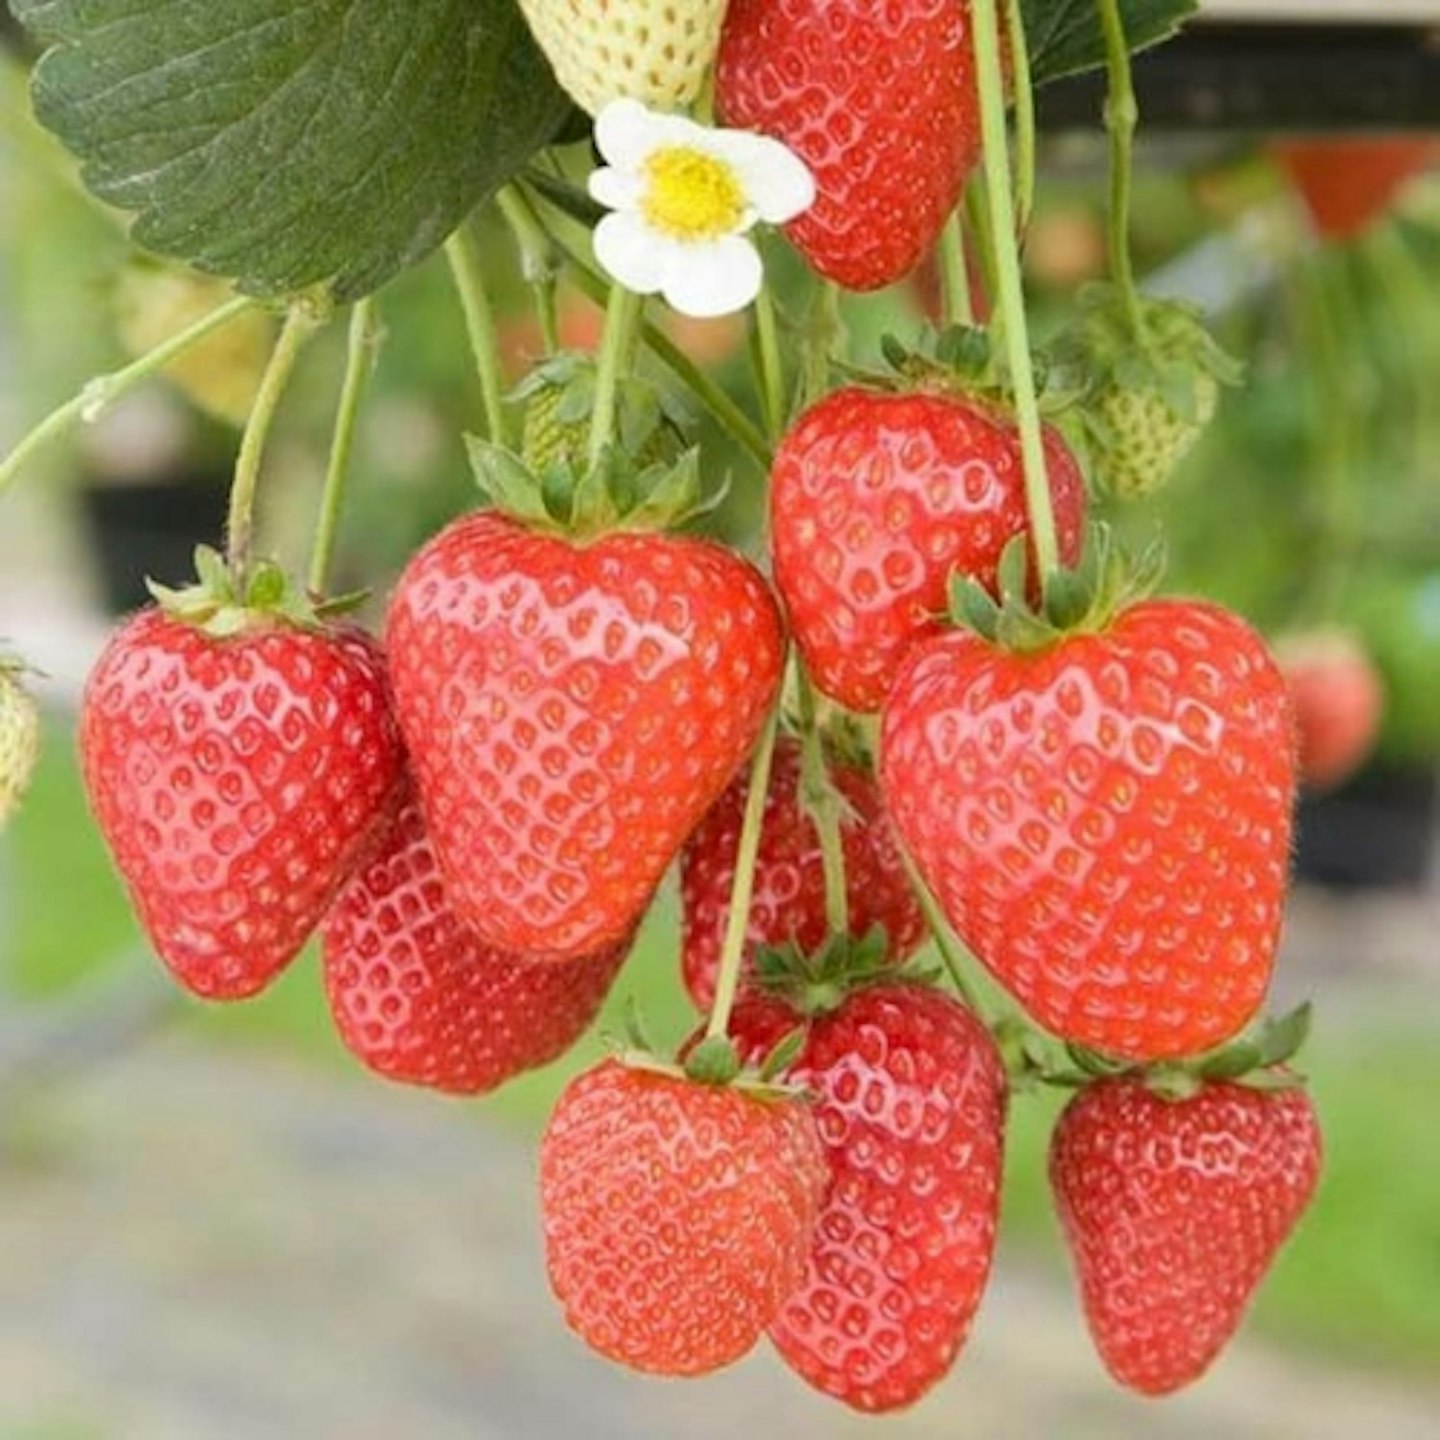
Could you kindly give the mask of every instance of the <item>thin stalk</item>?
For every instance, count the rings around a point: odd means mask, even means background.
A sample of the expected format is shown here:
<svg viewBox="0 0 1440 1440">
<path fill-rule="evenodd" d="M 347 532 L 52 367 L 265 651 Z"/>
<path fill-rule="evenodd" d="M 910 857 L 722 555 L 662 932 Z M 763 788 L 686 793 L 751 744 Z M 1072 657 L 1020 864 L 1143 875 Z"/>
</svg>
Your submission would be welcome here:
<svg viewBox="0 0 1440 1440">
<path fill-rule="evenodd" d="M 1129 47 L 1119 0 L 1097 0 L 1107 48 L 1108 92 L 1104 114 L 1110 141 L 1109 251 L 1112 278 L 1121 294 L 1136 338 L 1143 336 L 1143 317 L 1135 281 L 1130 245 L 1130 213 L 1134 138 L 1140 116 L 1133 86 Z"/>
<path fill-rule="evenodd" d="M 726 431 L 768 472 L 772 458 L 771 449 L 762 431 L 735 401 L 694 363 L 676 344 L 657 327 L 646 322 L 640 326 L 640 337 L 645 345 L 700 402 Z M 575 284 L 591 299 L 602 304 L 606 302 L 608 285 L 562 238 L 551 233 L 552 240 L 570 268 Z"/>
<path fill-rule="evenodd" d="M 972 326 L 974 321 L 962 219 L 958 208 L 951 215 L 942 233 L 939 252 L 943 297 L 943 318 L 947 326 Z"/>
<path fill-rule="evenodd" d="M 992 1020 L 984 999 L 971 978 L 968 960 L 956 945 L 946 918 L 908 853 L 902 851 L 902 858 L 911 886 L 949 978 L 961 999 L 983 1023 L 990 1025 Z"/>
<path fill-rule="evenodd" d="M 350 463 L 361 404 L 374 367 L 380 336 L 376 303 L 373 296 L 358 301 L 352 310 L 348 335 L 347 362 L 332 439 L 328 467 L 310 565 L 308 587 L 315 596 L 326 594 L 350 467 Z"/>
<path fill-rule="evenodd" d="M 778 704 L 767 721 L 751 764 L 748 795 L 737 849 L 736 868 L 718 972 L 715 996 L 707 1028 L 707 1037 L 725 1037 L 738 992 L 754 887 L 754 880 L 779 718 Z"/>
<path fill-rule="evenodd" d="M 772 438 L 778 440 L 783 433 L 786 417 L 783 363 L 781 357 L 776 311 L 773 298 L 768 289 L 763 287 L 754 304 L 754 339 L 758 385 L 767 430 Z"/>
<path fill-rule="evenodd" d="M 520 252 L 523 276 L 532 289 L 543 341 L 547 354 L 554 355 L 559 348 L 559 332 L 557 312 L 557 283 L 559 263 L 555 248 L 529 201 L 513 182 L 501 188 L 496 197 L 498 206 L 511 231 Z"/>
<path fill-rule="evenodd" d="M 629 366 L 635 339 L 643 314 L 644 298 L 616 283 L 611 288 L 602 343 L 596 371 L 596 382 L 588 450 L 589 464 L 595 465 L 612 442 L 616 431 L 617 407 L 622 376 Z"/>
<path fill-rule="evenodd" d="M 1037 391 L 1029 342 L 1019 255 L 1011 218 L 1014 212 L 1009 163 L 1004 88 L 996 0 L 973 0 L 973 40 L 980 86 L 985 178 L 988 192 L 990 225 L 996 265 L 999 309 L 1002 316 L 1021 441 L 1027 505 L 1041 588 L 1059 566 L 1059 554 L 1051 495 L 1047 475 Z"/>
<path fill-rule="evenodd" d="M 813 404 L 823 397 L 829 389 L 832 357 L 843 342 L 844 334 L 840 287 L 834 281 L 822 280 L 815 291 L 807 324 L 802 377 L 802 391 L 804 404 Z"/>
<path fill-rule="evenodd" d="M 278 407 L 288 386 L 300 352 L 317 325 L 313 310 L 303 303 L 292 304 L 265 371 L 243 434 L 230 494 L 227 530 L 227 561 L 237 594 L 245 594 L 253 539 L 255 502 L 264 452 Z"/>
<path fill-rule="evenodd" d="M 199 321 L 159 345 L 120 370 L 91 380 L 84 386 L 79 394 L 55 410 L 22 439 L 0 465 L 0 492 L 13 481 L 34 454 L 78 424 L 95 422 L 111 404 L 139 384 L 163 369 L 213 332 L 239 315 L 256 307 L 255 300 L 242 296 L 230 300 Z"/>
<path fill-rule="evenodd" d="M 1013 104 L 1016 133 L 1016 174 L 1017 192 L 1015 218 L 1017 234 L 1023 237 L 1027 232 L 1034 205 L 1036 182 L 1037 133 L 1033 83 L 1030 70 L 1028 40 L 1021 0 L 1006 0 L 1006 21 L 1012 68 Z"/>
<path fill-rule="evenodd" d="M 480 383 L 488 438 L 503 444 L 506 429 L 501 365 L 493 310 L 484 283 L 482 262 L 477 245 L 468 225 L 461 225 L 445 244 L 445 250 L 462 307 L 469 342 Z"/>
<path fill-rule="evenodd" d="M 803 750 L 802 769 L 802 787 L 807 810 L 815 826 L 820 845 L 824 879 L 827 926 L 832 935 L 847 935 L 850 928 L 846 872 L 841 826 L 834 787 L 825 762 L 823 740 L 818 722 L 815 691 L 802 661 L 797 658 L 797 698 Z"/>
<path fill-rule="evenodd" d="M 973 180 L 967 187 L 963 205 L 965 226 L 975 243 L 980 277 L 985 295 L 992 307 L 998 288 L 997 271 L 988 201 L 983 184 Z"/>
</svg>

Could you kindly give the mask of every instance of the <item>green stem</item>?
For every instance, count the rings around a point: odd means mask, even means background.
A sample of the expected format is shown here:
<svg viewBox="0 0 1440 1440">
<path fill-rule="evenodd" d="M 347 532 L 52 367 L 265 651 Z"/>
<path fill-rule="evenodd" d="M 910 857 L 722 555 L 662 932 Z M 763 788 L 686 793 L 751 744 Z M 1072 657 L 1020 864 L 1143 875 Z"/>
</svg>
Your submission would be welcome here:
<svg viewBox="0 0 1440 1440">
<path fill-rule="evenodd" d="M 292 304 L 260 384 L 241 442 L 230 495 L 227 529 L 227 560 L 237 595 L 245 595 L 254 531 L 254 509 L 264 452 L 277 410 L 294 370 L 300 351 L 318 324 L 313 309 L 302 301 Z"/>
<path fill-rule="evenodd" d="M 137 385 L 160 371 L 213 332 L 239 315 L 256 307 L 256 302 L 248 297 L 236 297 L 118 371 L 90 380 L 79 394 L 54 411 L 21 440 L 0 465 L 0 492 L 13 481 L 34 454 L 79 423 L 94 423 L 110 405 Z"/>
<path fill-rule="evenodd" d="M 1017 234 L 1023 237 L 1028 230 L 1035 199 L 1037 139 L 1033 81 L 1030 70 L 1028 40 L 1021 0 L 1006 0 L 1006 16 L 1012 68 L 1017 160 L 1016 165 L 1017 191 L 1015 222 Z"/>
<path fill-rule="evenodd" d="M 738 992 L 754 887 L 755 874 L 779 719 L 778 704 L 767 720 L 752 761 L 746 805 L 737 851 L 735 872 L 712 1009 L 707 1029 L 707 1037 L 721 1037 L 727 1034 L 730 1018 Z"/>
<path fill-rule="evenodd" d="M 521 255 L 522 272 L 534 295 L 537 316 L 547 354 L 554 355 L 559 348 L 559 331 L 557 313 L 557 285 L 559 261 L 555 248 L 529 201 L 516 185 L 512 183 L 501 188 L 496 197 L 499 208 L 511 230 Z"/>
<path fill-rule="evenodd" d="M 975 244 L 980 276 L 985 295 L 992 305 L 998 289 L 997 270 L 988 201 L 983 184 L 973 181 L 967 187 L 963 205 L 965 226 Z"/>
<path fill-rule="evenodd" d="M 946 918 L 910 856 L 902 850 L 902 858 L 911 886 L 949 978 L 963 1002 L 988 1026 L 993 1021 L 983 997 L 975 985 L 970 973 L 968 956 L 964 956 L 955 941 Z"/>
<path fill-rule="evenodd" d="M 1136 286 L 1130 244 L 1130 212 L 1134 138 L 1140 116 L 1133 86 L 1130 53 L 1119 0 L 1097 0 L 1106 43 L 1108 75 L 1108 92 L 1105 108 L 1105 123 L 1110 136 L 1110 179 L 1109 242 L 1111 277 L 1120 292 L 1136 338 L 1143 337 L 1143 315 Z"/>
<path fill-rule="evenodd" d="M 971 326 L 974 322 L 962 220 L 958 207 L 950 217 L 942 233 L 939 254 L 943 295 L 943 318 L 947 326 Z"/>
<path fill-rule="evenodd" d="M 767 431 L 776 441 L 782 436 L 786 420 L 784 378 L 775 305 L 769 288 L 763 287 L 754 304 L 754 344 L 761 400 Z"/>
<path fill-rule="evenodd" d="M 1009 165 L 1004 88 L 996 0 L 972 0 L 973 38 L 980 89 L 984 163 L 1000 312 L 1003 322 L 1021 441 L 1027 505 L 1041 588 L 1059 566 L 1059 554 L 1051 493 L 1048 482 L 1037 391 L 1029 342 L 1019 255 L 1011 218 L 1014 212 Z"/>
<path fill-rule="evenodd" d="M 721 426 L 768 472 L 772 459 L 771 449 L 762 431 L 735 401 L 707 375 L 662 331 L 647 322 L 640 326 L 640 336 L 646 346 L 710 412 Z M 608 286 L 564 240 L 552 233 L 551 238 L 569 267 L 578 288 L 596 303 L 606 304 Z"/>
<path fill-rule="evenodd" d="M 380 338 L 376 300 L 372 295 L 355 303 L 350 319 L 346 369 L 337 412 L 320 512 L 310 565 L 308 587 L 316 597 L 323 597 L 326 592 L 337 537 L 359 413 L 365 390 L 373 371 Z"/>
<path fill-rule="evenodd" d="M 824 878 L 827 927 L 833 936 L 847 935 L 850 928 L 846 872 L 841 825 L 835 788 L 826 766 L 822 734 L 818 723 L 815 691 L 802 661 L 797 657 L 797 698 L 803 750 L 802 769 L 802 790 L 807 811 L 815 826 L 820 845 Z"/>
<path fill-rule="evenodd" d="M 845 340 L 840 286 L 832 281 L 822 280 L 815 291 L 807 324 L 802 379 L 803 402 L 807 405 L 814 404 L 829 391 L 832 359 Z"/>
<path fill-rule="evenodd" d="M 504 443 L 506 427 L 501 366 L 493 310 L 484 284 L 482 259 L 476 241 L 467 224 L 462 224 L 445 244 L 445 250 L 462 307 L 469 342 L 481 387 L 488 438 L 497 443 Z"/>
<path fill-rule="evenodd" d="M 598 362 L 588 450 L 589 464 L 594 466 L 614 440 L 621 381 L 632 355 L 635 337 L 643 316 L 644 298 L 616 283 L 611 288 L 607 309 L 605 328 Z"/>
</svg>

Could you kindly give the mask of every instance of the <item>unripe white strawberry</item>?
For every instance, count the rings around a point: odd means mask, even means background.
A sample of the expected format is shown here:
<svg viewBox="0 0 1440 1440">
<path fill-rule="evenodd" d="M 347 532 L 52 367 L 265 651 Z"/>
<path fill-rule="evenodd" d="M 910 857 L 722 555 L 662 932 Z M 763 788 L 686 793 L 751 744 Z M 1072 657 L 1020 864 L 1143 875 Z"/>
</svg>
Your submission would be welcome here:
<svg viewBox="0 0 1440 1440">
<path fill-rule="evenodd" d="M 520 0 L 520 6 L 559 83 L 583 109 L 594 115 L 616 98 L 633 98 L 656 110 L 682 110 L 696 101 L 717 51 L 727 0 Z"/>
<path fill-rule="evenodd" d="M 33 773 L 38 754 L 40 723 L 35 704 L 3 657 L 0 657 L 0 830 L 4 827 L 17 808 Z"/>
</svg>

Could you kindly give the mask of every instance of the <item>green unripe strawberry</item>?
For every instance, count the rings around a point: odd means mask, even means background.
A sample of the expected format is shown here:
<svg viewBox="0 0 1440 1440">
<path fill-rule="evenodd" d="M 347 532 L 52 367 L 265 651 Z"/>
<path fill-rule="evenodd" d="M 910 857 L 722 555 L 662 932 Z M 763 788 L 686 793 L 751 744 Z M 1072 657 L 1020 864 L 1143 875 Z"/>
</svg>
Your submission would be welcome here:
<svg viewBox="0 0 1440 1440">
<path fill-rule="evenodd" d="M 685 110 L 698 98 L 718 47 L 727 0 L 520 0 L 520 7 L 561 86 L 592 116 L 614 98 L 632 98 L 661 111 Z"/>
<path fill-rule="evenodd" d="M 1094 411 L 1105 438 L 1094 446 L 1102 477 L 1114 495 L 1127 500 L 1145 497 L 1166 486 L 1217 413 L 1220 387 L 1213 375 L 1199 371 L 1189 377 L 1191 392 L 1180 409 L 1157 384 L 1147 383 L 1133 388 L 1114 380 L 1094 397 Z"/>
<path fill-rule="evenodd" d="M 275 320 L 262 309 L 244 312 L 191 347 L 168 365 L 162 373 L 195 405 L 212 417 L 239 427 L 247 419 L 275 340 Z M 147 260 L 137 260 L 123 270 L 114 291 L 113 310 L 117 336 L 127 353 L 137 358 L 198 322 L 234 296 L 227 281 Z"/>
<path fill-rule="evenodd" d="M 591 357 L 564 352 L 540 366 L 513 392 L 512 399 L 525 402 L 521 455 L 524 465 L 538 477 L 558 467 L 567 467 L 578 473 L 586 470 L 597 373 Z M 676 461 L 686 447 L 682 426 L 686 417 L 658 387 L 642 377 L 631 376 L 621 382 L 616 441 L 638 470 Z"/>
<path fill-rule="evenodd" d="M 40 727 L 38 711 L 33 699 L 21 685 L 13 668 L 0 656 L 0 830 L 4 827 L 17 809 L 32 776 L 38 755 Z"/>
</svg>

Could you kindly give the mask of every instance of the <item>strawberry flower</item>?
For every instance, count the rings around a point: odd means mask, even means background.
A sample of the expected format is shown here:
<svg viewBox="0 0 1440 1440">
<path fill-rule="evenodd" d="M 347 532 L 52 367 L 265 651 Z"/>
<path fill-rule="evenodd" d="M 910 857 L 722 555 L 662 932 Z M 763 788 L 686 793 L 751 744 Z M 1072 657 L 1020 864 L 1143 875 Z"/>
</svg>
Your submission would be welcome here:
<svg viewBox="0 0 1440 1440">
<path fill-rule="evenodd" d="M 615 281 L 640 295 L 661 294 L 674 310 L 696 318 L 714 317 L 744 309 L 760 293 L 763 265 L 749 232 L 758 221 L 783 225 L 808 209 L 815 199 L 815 183 L 805 163 L 781 142 L 752 132 L 707 127 L 681 116 L 654 113 L 633 99 L 616 99 L 602 109 L 595 126 L 596 143 L 607 164 L 591 173 L 590 196 L 613 212 L 602 219 L 593 234 L 596 260 Z"/>
</svg>

